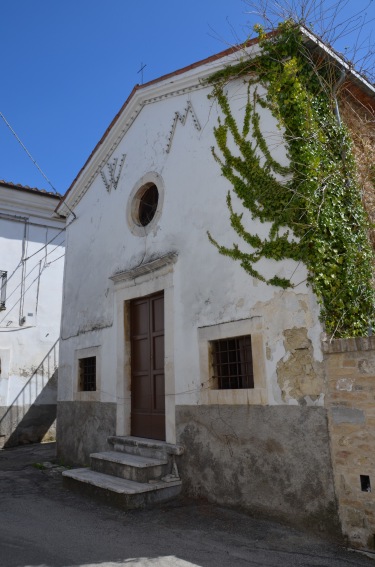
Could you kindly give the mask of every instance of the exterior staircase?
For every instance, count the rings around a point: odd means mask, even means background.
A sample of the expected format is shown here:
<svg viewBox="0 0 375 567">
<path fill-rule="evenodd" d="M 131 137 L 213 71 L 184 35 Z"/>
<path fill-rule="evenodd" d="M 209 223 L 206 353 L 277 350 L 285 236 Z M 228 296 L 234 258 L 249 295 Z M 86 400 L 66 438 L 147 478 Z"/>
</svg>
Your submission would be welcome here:
<svg viewBox="0 0 375 567">
<path fill-rule="evenodd" d="M 146 439 L 135 437 L 122 437 L 115 436 L 107 438 L 111 450 L 90 455 L 91 468 L 84 468 L 67 470 L 62 473 L 64 482 L 70 487 L 103 499 L 107 502 L 126 509 L 141 508 L 154 504 L 161 503 L 174 498 L 180 494 L 182 483 L 179 477 L 177 465 L 178 456 L 184 452 L 183 446 L 171 444 L 162 441 Z"/>
</svg>

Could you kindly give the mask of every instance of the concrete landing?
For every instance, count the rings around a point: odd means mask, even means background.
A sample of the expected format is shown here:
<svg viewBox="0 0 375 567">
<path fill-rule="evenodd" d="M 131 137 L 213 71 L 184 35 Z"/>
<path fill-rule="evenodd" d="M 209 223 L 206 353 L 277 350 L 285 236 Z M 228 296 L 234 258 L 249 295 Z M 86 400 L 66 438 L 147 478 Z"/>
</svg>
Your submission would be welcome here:
<svg viewBox="0 0 375 567">
<path fill-rule="evenodd" d="M 87 468 L 69 470 L 62 472 L 63 476 L 81 482 L 118 493 L 119 494 L 136 494 L 164 489 L 168 487 L 180 487 L 182 483 L 178 480 L 169 482 L 165 482 L 161 480 L 150 483 L 140 483 L 97 472 Z"/>
<path fill-rule="evenodd" d="M 63 476 L 64 484 L 81 494 L 85 494 L 91 497 L 97 498 L 106 503 L 120 508 L 129 509 L 138 509 L 160 504 L 177 497 L 181 491 L 181 481 L 165 482 L 161 480 L 150 483 L 138 483 L 134 481 L 116 477 L 98 472 L 86 468 L 84 469 L 79 469 L 64 471 Z"/>
</svg>

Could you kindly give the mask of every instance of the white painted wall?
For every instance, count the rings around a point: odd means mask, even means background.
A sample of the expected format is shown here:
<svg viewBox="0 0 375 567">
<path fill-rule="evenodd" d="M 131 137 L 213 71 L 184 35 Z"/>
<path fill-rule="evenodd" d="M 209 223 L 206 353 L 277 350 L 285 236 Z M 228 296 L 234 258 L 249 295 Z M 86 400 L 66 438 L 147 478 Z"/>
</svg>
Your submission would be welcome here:
<svg viewBox="0 0 375 567">
<path fill-rule="evenodd" d="M 63 307 L 59 400 L 64 401 L 74 400 L 75 379 L 73 360 L 76 349 L 101 345 L 101 388 L 97 400 L 118 402 L 118 380 L 125 379 L 123 366 L 117 362 L 123 360 L 122 345 L 117 336 L 123 332 L 122 303 L 116 303 L 114 284 L 109 278 L 116 273 L 132 269 L 171 252 L 179 254 L 172 274 L 173 305 L 168 317 L 173 319 L 173 349 L 174 399 L 176 404 L 196 404 L 202 402 L 197 328 L 261 316 L 269 404 L 296 403 L 292 400 L 282 400 L 276 374 L 277 362 L 284 356 L 283 331 L 288 328 L 306 327 L 313 344 L 316 360 L 321 360 L 319 311 L 314 297 L 306 284 L 306 268 L 291 261 L 261 261 L 260 270 L 267 278 L 276 275 L 290 277 L 297 287 L 292 291 L 283 291 L 253 279 L 234 261 L 221 255 L 208 239 L 207 230 L 221 244 L 230 246 L 237 241 L 245 249 L 230 226 L 229 213 L 225 202 L 227 191 L 231 189 L 211 154 L 211 147 L 216 145 L 213 132 L 219 113 L 216 104 L 207 98 L 211 88 L 201 86 L 199 79 L 210 70 L 204 65 L 200 70 L 185 73 L 139 90 L 123 112 L 118 122 L 99 147 L 80 175 L 66 201 L 74 209 L 77 219 L 68 226 L 67 255 Z M 141 237 L 133 234 L 128 224 L 126 212 L 130 195 L 135 185 L 148 172 L 156 172 L 162 177 L 165 189 L 162 212 L 156 227 L 150 234 Z M 262 128 L 275 158 L 286 164 L 285 147 L 275 121 L 268 111 L 260 109 Z M 241 122 L 246 98 L 246 88 L 242 81 L 234 81 L 227 87 L 233 112 Z M 100 169 L 107 173 L 106 164 L 126 156 L 117 188 L 108 192 L 100 174 Z M 168 139 L 176 112 L 183 113 L 189 100 L 202 127 L 198 131 L 189 113 L 184 125 L 178 121 L 169 153 Z M 264 237 L 268 234 L 268 226 L 252 220 L 248 215 L 247 225 Z M 126 297 L 136 297 L 139 289 L 136 281 L 127 284 Z M 142 293 L 151 293 L 155 286 L 151 275 L 148 283 L 143 284 Z M 241 211 L 241 204 L 234 198 L 235 207 Z"/>
<path fill-rule="evenodd" d="M 56 198 L 45 193 L 0 184 L 0 270 L 7 271 L 6 309 L 0 311 L 0 356 L 1 362 L 0 385 L 0 406 L 4 408 L 13 404 L 25 406 L 35 401 L 35 392 L 40 390 L 46 376 L 34 379 L 31 386 L 30 380 L 34 373 L 58 338 L 60 330 L 62 287 L 65 245 L 65 221 L 53 214 L 58 202 Z M 45 398 L 42 403 L 53 403 L 53 400 Z M 48 364 L 54 364 L 52 357 Z"/>
</svg>

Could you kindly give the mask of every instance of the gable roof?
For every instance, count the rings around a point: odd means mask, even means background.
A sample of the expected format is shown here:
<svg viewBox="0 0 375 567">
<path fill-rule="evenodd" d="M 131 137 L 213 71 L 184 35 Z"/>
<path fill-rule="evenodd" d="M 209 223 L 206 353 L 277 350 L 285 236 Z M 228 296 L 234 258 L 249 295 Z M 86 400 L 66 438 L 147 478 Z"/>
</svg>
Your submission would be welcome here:
<svg viewBox="0 0 375 567">
<path fill-rule="evenodd" d="M 256 37 L 242 44 L 234 46 L 204 59 L 167 74 L 141 85 L 136 84 L 126 100 L 107 128 L 56 208 L 57 214 L 64 214 L 59 210 L 65 202 L 69 200 L 74 189 L 81 182 L 85 172 L 95 157 L 102 149 L 112 133 L 116 140 L 108 150 L 92 174 L 87 177 L 83 192 L 79 195 L 77 200 L 72 200 L 67 207 L 71 211 L 77 203 L 84 192 L 90 185 L 96 175 L 120 141 L 115 130 L 119 123 L 135 101 L 139 99 L 138 110 L 134 109 L 133 116 L 130 116 L 128 125 L 132 124 L 146 100 L 158 100 L 158 96 L 152 97 L 158 89 L 164 86 L 169 86 L 169 90 L 177 77 L 183 82 L 183 75 L 188 75 L 195 71 L 194 80 L 206 78 L 216 70 L 236 61 L 239 52 L 244 52 L 250 55 L 252 51 L 259 49 L 258 44 L 260 40 Z M 339 67 L 345 70 L 347 74 L 346 88 L 349 93 L 371 110 L 375 115 L 375 88 L 366 78 L 359 73 L 337 52 L 309 30 L 301 25 L 301 29 L 309 49 L 318 50 L 320 54 L 336 61 Z M 278 31 L 273 31 L 268 36 L 276 35 Z M 184 90 L 175 89 L 176 93 Z"/>
<path fill-rule="evenodd" d="M 212 64 L 236 54 L 244 49 L 258 44 L 258 38 L 254 38 L 241 45 L 236 45 L 204 59 L 152 80 L 143 84 L 136 84 L 120 109 L 111 122 L 99 141 L 96 145 L 70 186 L 57 207 L 56 212 L 60 208 L 78 181 L 82 173 L 90 162 L 95 154 L 104 143 L 115 126 L 118 122 L 120 118 L 129 106 L 138 93 L 141 93 L 155 86 L 168 81 L 173 84 L 172 79 L 205 66 Z M 209 75 L 214 71 L 211 68 Z"/>
</svg>

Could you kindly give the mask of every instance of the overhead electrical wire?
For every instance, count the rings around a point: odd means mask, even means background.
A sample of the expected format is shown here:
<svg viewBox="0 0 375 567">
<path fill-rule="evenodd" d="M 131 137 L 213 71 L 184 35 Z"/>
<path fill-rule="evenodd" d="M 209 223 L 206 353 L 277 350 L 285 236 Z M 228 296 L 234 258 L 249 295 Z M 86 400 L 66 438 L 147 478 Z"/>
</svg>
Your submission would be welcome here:
<svg viewBox="0 0 375 567">
<path fill-rule="evenodd" d="M 43 271 L 43 269 L 42 268 L 42 272 L 38 274 L 38 275 L 30 284 L 25 290 L 25 294 L 38 279 Z M 17 301 L 9 310 L 7 308 L 7 315 L 9 315 L 12 310 L 20 303 L 22 298 L 20 297 Z M 20 327 L 16 330 L 22 330 L 22 328 L 31 328 L 29 327 Z M 2 331 L 0 327 L 0 332 L 8 332 L 5 330 Z M 1 323 L 5 318 L 5 316 L 0 322 Z M 1 328 L 4 329 L 4 328 L 5 327 Z"/>
<path fill-rule="evenodd" d="M 0 111 L 0 115 L 3 120 L 7 126 L 28 156 L 32 161 L 39 171 L 44 178 L 51 187 L 56 194 L 58 193 L 56 189 L 53 185 L 52 183 L 43 171 L 39 165 L 28 150 L 19 137 L 12 127 L 3 114 Z"/>
<path fill-rule="evenodd" d="M 46 261 L 48 256 L 52 254 L 56 249 L 64 244 L 63 242 L 56 246 L 43 257 L 44 262 L 41 270 L 37 277 L 33 281 L 24 291 L 23 296 L 29 290 L 31 286 L 42 274 L 44 270 L 51 264 L 55 262 L 64 256 L 65 256 L 65 252 L 61 255 L 50 262 Z M 21 301 L 21 296 L 11 307 L 7 307 L 6 312 L 4 316 L 0 321 L 0 327 L 2 322 L 8 317 L 10 313 Z M 27 279 L 32 273 L 40 264 L 40 259 L 27 273 L 24 277 L 23 280 L 25 283 Z M 17 291 L 21 286 L 22 282 L 20 282 L 12 291 L 7 298 L 7 303 L 9 300 Z M 19 267 L 24 264 L 25 260 L 21 261 L 19 265 L 12 275 L 13 276 Z M 44 246 L 43 248 L 38 251 L 43 250 Z"/>
<path fill-rule="evenodd" d="M 24 261 L 27 261 L 40 252 L 44 249 L 56 239 L 60 234 L 66 230 L 66 227 L 65 227 L 62 229 L 50 240 L 38 250 L 29 256 L 24 259 Z M 46 228 L 52 228 L 50 227 L 46 226 Z M 62 245 L 60 244 L 56 245 L 58 246 Z"/>
<path fill-rule="evenodd" d="M 21 260 L 12 273 L 7 279 L 8 283 L 24 263 L 40 252 L 47 248 L 47 246 L 53 242 L 61 233 L 65 231 L 67 227 L 65 227 L 59 231 L 56 235 L 40 248 L 28 257 L 27 257 L 22 260 Z M 57 246 L 53 249 L 55 250 L 58 246 L 62 246 L 65 242 L 65 239 L 64 241 L 56 245 Z M 47 225 L 43 225 L 47 228 L 52 228 Z M 47 255 L 51 253 L 50 251 Z"/>
<path fill-rule="evenodd" d="M 49 252 L 44 258 L 44 262 L 42 270 L 43 270 L 47 267 L 52 263 L 64 255 L 65 255 L 65 253 L 61 256 L 50 262 L 46 262 L 46 260 L 47 256 L 54 252 L 55 249 Z M 22 280 L 26 281 L 26 280 L 35 269 L 35 268 L 39 266 L 40 262 L 40 259 L 27 273 Z M 21 286 L 21 282 L 20 282 L 7 297 L 7 302 L 14 295 Z M 4 317 L 0 322 L 1 323 L 4 319 Z M 8 282 L 10 280 L 7 280 L 7 284 Z M 8 312 L 9 314 L 9 310 L 7 310 Z"/>
<path fill-rule="evenodd" d="M 65 242 L 65 238 L 60 242 L 59 242 L 49 251 L 47 251 L 48 246 L 53 242 L 66 230 L 66 226 L 59 230 L 48 225 L 40 225 L 47 229 L 46 238 L 48 234 L 48 230 L 58 230 L 55 235 L 51 238 L 42 246 L 30 255 L 21 259 L 11 274 L 7 279 L 7 285 L 13 279 L 20 268 L 24 271 L 27 261 L 39 254 L 45 250 L 46 252 L 43 258 L 44 261 L 42 269 L 35 281 L 40 277 L 45 268 L 65 255 L 65 253 L 48 263 L 47 258 L 58 248 L 64 246 Z M 40 259 L 26 274 L 22 274 L 21 281 L 12 291 L 7 297 L 7 302 L 21 287 L 21 296 L 11 308 L 7 308 L 4 317 L 0 321 L 0 326 L 14 308 L 19 304 L 20 304 L 26 292 L 31 286 L 22 292 L 22 287 L 30 275 L 40 264 Z M 26 226 L 29 224 L 26 216 L 23 220 Z M 73 218 L 67 226 L 74 222 Z M 27 241 L 25 251 L 29 243 Z"/>
<path fill-rule="evenodd" d="M 57 258 L 47 263 L 46 266 L 47 267 L 57 261 L 61 258 L 65 256 L 65 253 L 63 254 Z"/>
<path fill-rule="evenodd" d="M 35 279 L 34 279 L 24 291 L 24 296 L 27 292 L 32 286 L 41 276 L 44 270 L 45 269 L 51 264 L 63 257 L 66 254 L 64 254 L 47 264 L 42 267 L 42 269 Z M 13 305 L 11 308 L 7 309 L 7 313 L 5 317 L 0 321 L 0 325 L 5 319 L 21 301 L 21 296 Z M 8 330 L 4 327 L 0 327 L 0 332 L 11 332 L 9 331 L 28 329 L 26 328 L 34 327 L 34 325 L 30 326 L 24 327 L 17 327 L 17 329 L 11 328 Z M 34 267 L 27 275 L 26 277 L 31 274 L 31 273 L 39 264 L 39 263 L 34 266 Z"/>
<path fill-rule="evenodd" d="M 14 136 L 23 149 L 34 164 L 43 177 L 57 195 L 60 195 L 50 180 L 41 168 L 17 134 L 8 121 L 2 112 L 0 112 L 0 116 L 3 120 L 6 125 Z M 67 205 L 64 200 L 64 204 L 76 220 L 77 217 L 73 210 Z"/>
<path fill-rule="evenodd" d="M 73 210 L 65 203 L 64 203 L 67 208 L 73 217 L 70 223 L 62 229 L 51 239 L 39 249 L 29 256 L 22 258 L 8 279 L 7 282 L 14 277 L 17 271 L 22 267 L 22 275 L 20 284 L 18 284 L 8 297 L 7 300 L 21 287 L 21 297 L 15 302 L 11 308 L 7 308 L 5 316 L 0 320 L 0 324 L 8 317 L 10 313 L 16 306 L 22 302 L 26 293 L 31 287 L 41 276 L 44 270 L 51 264 L 57 261 L 65 256 L 65 252 L 61 255 L 50 262 L 47 262 L 47 257 L 55 251 L 58 247 L 63 245 L 65 240 L 54 247 L 51 251 L 47 252 L 47 247 L 77 218 Z M 55 193 L 59 195 L 55 187 L 36 161 L 20 138 L 7 120 L 1 111 L 0 116 L 17 141 L 38 170 L 43 177 Z M 26 266 L 26 262 L 44 250 L 46 250 L 43 265 L 40 259 L 25 276 L 24 271 Z M 22 288 L 25 284 L 26 280 L 35 269 L 39 265 L 39 271 L 38 276 L 33 280 L 27 288 L 22 291 Z M 7 332 L 29 328 L 30 327 L 23 327 L 16 329 L 3 329 L 0 332 Z M 25 228 L 28 224 L 30 219 L 19 217 L 17 220 L 25 222 Z M 53 228 L 47 225 L 39 225 L 45 227 L 47 230 Z M 22 243 L 26 246 L 25 253 L 27 250 L 28 241 Z M 11 219 L 11 215 L 2 215 Z"/>
</svg>

